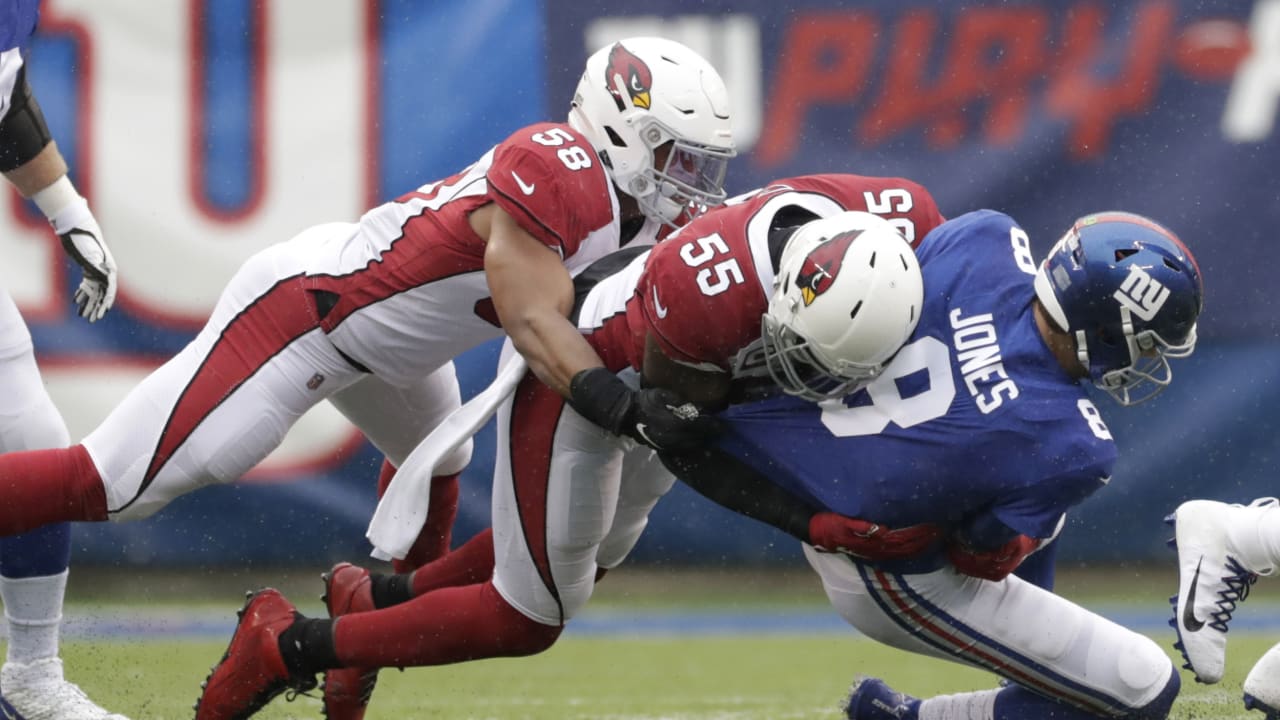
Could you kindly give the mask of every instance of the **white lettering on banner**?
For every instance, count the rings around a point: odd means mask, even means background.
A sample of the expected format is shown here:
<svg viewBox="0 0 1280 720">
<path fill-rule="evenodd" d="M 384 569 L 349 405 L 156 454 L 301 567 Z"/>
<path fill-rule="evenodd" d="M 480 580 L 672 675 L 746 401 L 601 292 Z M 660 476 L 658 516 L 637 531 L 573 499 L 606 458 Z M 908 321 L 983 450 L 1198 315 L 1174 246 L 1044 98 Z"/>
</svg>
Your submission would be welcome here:
<svg viewBox="0 0 1280 720">
<path fill-rule="evenodd" d="M 732 99 L 734 139 L 740 154 L 749 151 L 759 139 L 763 124 L 763 69 L 759 21 L 746 13 L 717 15 L 687 15 L 664 17 L 655 14 L 629 17 L 604 17 L 591 21 L 584 34 L 584 52 L 592 52 L 619 39 L 636 36 L 660 36 L 682 43 L 708 60 L 721 76 Z"/>
<path fill-rule="evenodd" d="M 372 59 L 366 44 L 367 11 L 363 3 L 335 3 L 320 14 L 309 0 L 283 0 L 264 4 L 262 12 L 263 107 L 252 112 L 264 125 L 254 133 L 261 159 L 259 197 L 250 198 L 246 213 L 214 218 L 197 196 L 202 159 L 194 145 L 195 129 L 206 119 L 194 117 L 195 78 L 192 2 L 135 3 L 124 0 L 46 0 L 41 19 L 53 29 L 67 22 L 84 30 L 83 62 L 76 80 L 89 84 L 81 91 L 89 106 L 80 108 L 78 122 L 88 124 L 81 133 L 88 147 L 80 150 L 81 173 L 88 167 L 93 205 L 120 268 L 120 302 L 141 317 L 195 327 L 204 321 L 229 277 L 250 254 L 267 245 L 286 240 L 305 227 L 323 222 L 355 220 L 366 208 L 370 173 L 367 68 Z M 7 257 L 16 232 L 8 218 L 0 218 L 0 253 Z"/>
<path fill-rule="evenodd" d="M 365 82 L 374 58 L 366 40 L 368 24 L 375 21 L 364 3 L 335 3 L 320 14 L 309 0 L 280 0 L 263 4 L 254 21 L 262 33 L 262 106 L 246 113 L 262 121 L 252 133 L 261 167 L 250 169 L 260 180 L 243 209 L 217 218 L 201 194 L 203 161 L 194 139 L 205 118 L 195 117 L 196 63 L 192 13 L 200 4 L 183 2 L 136 3 L 125 0 L 45 0 L 40 25 L 45 34 L 64 34 L 76 42 L 79 105 L 74 122 L 80 190 L 89 196 L 121 271 L 118 305 L 144 320 L 195 328 L 204 322 L 231 274 L 254 252 L 320 222 L 354 220 L 366 209 L 376 171 L 370 156 L 373 109 Z M 65 317 L 72 293 L 62 280 L 63 256 L 56 240 L 43 224 L 25 225 L 17 219 L 18 198 L 5 190 L 0 209 L 0 278 L 28 319 Z M 105 362 L 62 356 L 57 363 L 42 357 L 42 369 L 55 402 L 78 441 L 151 367 L 127 360 Z M 340 448 L 350 448 L 356 436 L 347 421 L 326 403 L 302 417 L 279 449 L 253 472 L 273 476 L 341 462 Z"/>
<path fill-rule="evenodd" d="M 78 442 L 101 422 L 115 405 L 155 367 L 150 363 L 132 359 L 99 362 L 77 359 L 72 363 L 46 362 L 41 370 L 51 397 L 58 408 L 73 408 L 74 412 L 64 413 L 73 442 Z M 317 467 L 332 466 L 345 460 L 341 451 L 352 446 L 353 435 L 349 423 L 329 403 L 322 403 L 299 419 L 279 447 L 249 473 L 250 478 L 275 477 Z"/>
<path fill-rule="evenodd" d="M 1259 0 L 1254 8 L 1249 28 L 1251 52 L 1238 67 L 1227 101 L 1222 123 L 1222 131 L 1227 140 L 1237 142 L 1259 142 L 1266 139 L 1273 131 L 1276 115 L 1280 110 L 1280 0 Z"/>
</svg>

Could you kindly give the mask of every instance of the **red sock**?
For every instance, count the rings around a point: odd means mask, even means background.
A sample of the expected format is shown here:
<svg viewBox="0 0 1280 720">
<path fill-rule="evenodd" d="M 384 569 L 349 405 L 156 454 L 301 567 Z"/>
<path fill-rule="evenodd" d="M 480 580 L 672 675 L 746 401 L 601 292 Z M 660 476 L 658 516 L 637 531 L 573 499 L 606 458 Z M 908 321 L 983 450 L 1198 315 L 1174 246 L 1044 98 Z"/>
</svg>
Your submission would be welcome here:
<svg viewBox="0 0 1280 720">
<path fill-rule="evenodd" d="M 17 452 L 0 455 L 0 496 L 5 499 L 0 505 L 0 536 L 14 535 L 55 522 L 74 521 L 103 521 L 107 519 L 105 489 L 99 473 L 82 444 L 67 448 Z"/>
<path fill-rule="evenodd" d="M 538 653 L 551 646 L 562 632 L 562 626 L 549 626 L 531 620 L 506 603 L 489 581 L 484 583 L 437 590 L 391 608 L 343 616 L 336 621 L 333 632 L 336 655 L 346 667 L 395 667 L 441 665 L 485 658 L 523 656 Z"/>
<path fill-rule="evenodd" d="M 428 515 L 419 536 L 404 559 L 393 560 L 393 568 L 396 573 L 406 573 L 411 572 L 445 555 L 450 549 L 452 527 L 457 515 L 459 496 L 459 473 L 432 477 Z M 397 470 L 390 462 L 384 459 L 378 479 L 378 497 L 382 498 Z"/>
<path fill-rule="evenodd" d="M 414 598 L 438 589 L 476 584 L 489 580 L 492 576 L 495 562 L 492 529 L 485 529 L 458 548 L 413 572 L 411 591 Z"/>
</svg>

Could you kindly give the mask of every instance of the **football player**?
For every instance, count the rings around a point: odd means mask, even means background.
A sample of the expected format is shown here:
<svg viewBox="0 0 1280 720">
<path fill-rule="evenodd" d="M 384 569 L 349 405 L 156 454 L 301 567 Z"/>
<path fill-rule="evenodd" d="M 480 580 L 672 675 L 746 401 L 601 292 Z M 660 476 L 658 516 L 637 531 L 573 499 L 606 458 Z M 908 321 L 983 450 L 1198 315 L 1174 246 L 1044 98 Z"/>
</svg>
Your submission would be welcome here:
<svg viewBox="0 0 1280 720">
<path fill-rule="evenodd" d="M 1275 497 L 1264 497 L 1245 505 L 1206 500 L 1192 500 L 1180 505 L 1167 520 L 1175 525 L 1175 541 L 1179 559 L 1180 581 L 1178 592 L 1172 603 L 1176 614 L 1171 622 L 1178 634 L 1177 647 L 1200 683 L 1218 683 L 1223 677 L 1228 626 L 1239 603 L 1243 602 L 1259 576 L 1272 575 L 1280 561 L 1280 504 Z M 1246 678 L 1243 688 L 1246 706 L 1264 712 L 1269 720 L 1280 718 L 1280 644 L 1267 652 L 1255 665 Z"/>
<path fill-rule="evenodd" d="M 680 43 L 657 38 L 633 38 L 612 44 L 590 56 L 566 123 L 541 123 L 520 129 L 461 172 L 374 208 L 356 222 L 318 225 L 252 256 L 229 282 L 205 327 L 186 348 L 142 381 L 82 443 L 70 448 L 0 455 L 0 535 L 11 535 L 55 522 L 129 520 L 147 517 L 180 495 L 208 484 L 235 481 L 274 449 L 297 417 L 328 398 L 396 465 L 437 422 L 460 404 L 451 358 L 505 332 L 543 382 L 566 395 L 573 375 L 602 362 L 567 318 L 573 299 L 571 274 L 625 244 L 650 244 L 673 225 L 722 201 L 726 163 L 735 154 L 727 93 L 715 68 Z M 677 437 L 687 422 L 662 403 L 636 401 L 638 410 L 628 421 Z M 463 445 L 438 469 L 452 483 L 469 458 L 470 445 Z M 643 401 L 653 391 L 637 389 L 632 396 Z"/>
<path fill-rule="evenodd" d="M 922 316 L 913 335 L 881 375 L 856 393 L 818 405 L 782 398 L 729 408 L 720 450 L 681 454 L 669 459 L 678 476 L 722 500 L 771 482 L 825 510 L 900 526 L 928 523 L 943 527 L 948 541 L 905 561 L 876 562 L 804 548 L 832 603 L 844 619 L 868 636 L 900 649 L 991 670 L 1008 681 L 1003 688 L 919 700 L 892 690 L 880 679 L 862 677 L 855 683 L 845 709 L 850 720 L 1165 718 L 1180 687 L 1178 672 L 1156 643 L 1010 573 L 1060 531 L 1067 510 L 1108 483 L 1117 454 L 1110 432 L 1080 381 L 1089 380 L 1125 406 L 1152 398 L 1173 378 L 1168 358 L 1191 354 L 1204 291 L 1195 259 L 1170 231 L 1144 217 L 1115 211 L 1083 217 L 1066 232 L 1039 267 L 1033 262 L 1027 233 L 1007 215 L 982 210 L 949 221 L 925 237 L 917 252 L 923 267 L 925 294 Z"/>
<path fill-rule="evenodd" d="M 547 649 L 588 600 L 595 580 L 626 557 L 645 526 L 650 510 L 674 482 L 651 448 L 668 446 L 668 430 L 632 422 L 635 386 L 654 387 L 652 398 L 696 419 L 768 384 L 807 399 L 837 397 L 876 376 L 918 321 L 921 299 L 920 270 L 906 237 L 919 238 L 943 220 L 927 191 L 902 179 L 825 174 L 782 181 L 702 216 L 647 252 L 610 255 L 582 275 L 580 285 L 592 285 L 577 305 L 577 326 L 605 364 L 574 375 L 568 400 L 529 373 L 499 410 L 492 530 L 410 576 L 372 576 L 362 569 L 343 564 L 327 577 L 326 599 L 337 620 L 303 619 L 283 596 L 271 589 L 251 596 L 227 653 L 211 675 L 200 703 L 199 719 L 242 717 L 288 687 L 306 687 L 325 669 L 450 664 L 485 657 L 528 655 Z M 816 546 L 883 557 L 912 554 L 935 539 L 932 527 L 892 529 L 809 509 L 789 530 Z M 372 687 L 372 669 L 362 687 Z"/>
<path fill-rule="evenodd" d="M 22 196 L 31 200 L 49 220 L 67 255 L 79 265 L 84 275 L 74 297 L 79 315 L 92 323 L 102 318 L 113 305 L 116 292 L 116 266 L 94 215 L 69 178 L 67 165 L 51 135 L 28 80 L 22 49 L 38 23 L 38 2 L 5 3 L 0 14 L 0 171 Z M 0 676 L 0 709 L 4 716 L 51 720 L 124 720 L 93 703 L 76 685 L 65 681 L 58 646 L 71 543 L 69 523 L 59 523 L 18 536 L 0 540 L 0 591 L 7 623 L 8 648 Z M 7 452 L 45 448 L 65 448 L 70 442 L 67 427 L 47 394 L 36 365 L 30 333 L 9 294 L 0 287 L 0 397 L 4 397 L 0 418 L 0 450 Z"/>
</svg>

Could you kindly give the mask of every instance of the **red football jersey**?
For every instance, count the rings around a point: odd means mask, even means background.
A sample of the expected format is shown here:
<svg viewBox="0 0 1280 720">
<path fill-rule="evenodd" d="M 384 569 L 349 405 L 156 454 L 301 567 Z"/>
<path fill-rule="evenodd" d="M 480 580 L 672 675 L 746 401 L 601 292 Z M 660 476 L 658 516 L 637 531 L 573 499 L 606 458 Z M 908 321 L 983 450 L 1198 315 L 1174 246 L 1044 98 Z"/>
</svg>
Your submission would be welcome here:
<svg viewBox="0 0 1280 720">
<path fill-rule="evenodd" d="M 868 211 L 888 219 L 914 246 L 931 230 L 944 221 L 931 195 L 919 184 L 903 179 L 834 174 L 797 177 L 778 181 L 762 189 L 730 200 L 726 205 L 700 217 L 658 245 L 651 252 L 627 308 L 630 347 L 627 356 L 633 367 L 641 368 L 645 336 L 652 335 L 669 358 L 701 369 L 731 372 L 736 376 L 756 375 L 762 370 L 755 352 L 775 273 L 768 245 L 768 232 L 777 214 L 795 206 L 824 217 L 846 210 Z"/>
<path fill-rule="evenodd" d="M 492 163 L 486 174 L 491 199 L 515 218 L 522 228 L 567 259 L 575 256 L 591 236 L 616 223 L 617 206 L 605 168 L 588 142 L 566 124 L 541 123 L 524 128 L 495 148 Z M 616 238 L 610 251 L 617 247 Z"/>
<path fill-rule="evenodd" d="M 486 153 L 477 163 L 444 180 L 430 183 L 366 213 L 360 223 L 377 241 L 372 244 L 379 248 L 399 244 L 409 245 L 402 254 L 417 255 L 419 249 L 447 247 L 458 256 L 457 273 L 483 269 L 484 241 L 470 229 L 468 214 L 491 201 L 510 213 L 522 228 L 560 254 L 572 272 L 619 248 L 620 238 L 618 203 L 611 181 L 596 153 L 582 136 L 566 124 L 542 123 L 522 128 Z M 414 274 L 412 269 L 401 265 L 400 273 Z M 647 242 L 652 242 L 654 231 L 649 229 Z"/>
</svg>

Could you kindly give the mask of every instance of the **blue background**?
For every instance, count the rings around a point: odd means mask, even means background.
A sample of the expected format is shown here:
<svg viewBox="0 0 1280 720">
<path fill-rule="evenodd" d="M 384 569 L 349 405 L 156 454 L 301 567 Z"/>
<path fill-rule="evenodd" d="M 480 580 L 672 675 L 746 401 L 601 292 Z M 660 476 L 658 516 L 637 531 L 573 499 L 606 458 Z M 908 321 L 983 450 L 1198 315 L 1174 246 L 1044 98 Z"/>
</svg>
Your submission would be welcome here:
<svg viewBox="0 0 1280 720">
<path fill-rule="evenodd" d="M 1207 302 L 1196 356 L 1177 365 L 1175 388 L 1147 406 L 1124 410 L 1098 399 L 1123 453 L 1113 481 L 1070 518 L 1061 555 L 1068 561 L 1102 562 L 1164 559 L 1162 516 L 1190 496 L 1243 501 L 1275 492 L 1280 360 L 1276 315 L 1269 300 L 1279 259 L 1274 236 L 1280 224 L 1279 140 L 1274 131 L 1260 142 L 1228 143 L 1218 127 L 1231 84 L 1230 74 L 1190 72 L 1175 56 L 1176 38 L 1205 19 L 1248 23 L 1253 2 L 1049 2 L 965 3 L 874 1 L 847 10 L 844 3 L 810 0 L 781 4 L 764 0 L 652 0 L 633 12 L 648 19 L 749 15 L 759 27 L 764 133 L 794 132 L 796 152 L 776 162 L 748 149 L 730 169 L 730 194 L 791 174 L 832 171 L 907 176 L 929 187 L 947 216 L 985 206 L 1011 213 L 1030 232 L 1039 256 L 1078 215 L 1113 207 L 1149 214 L 1174 228 L 1197 253 L 1206 279 Z M 377 196 L 383 199 L 457 171 L 522 124 L 563 117 L 587 53 L 585 29 L 601 16 L 625 20 L 631 9 L 569 0 L 470 0 L 466 3 L 383 0 L 378 4 L 381 90 Z M 364 527 L 374 505 L 373 482 L 380 457 L 367 446 L 339 469 L 281 484 L 212 488 L 189 495 L 147 522 L 77 528 L 76 562 L 160 564 L 296 564 L 365 557 Z M 960 72 L 952 60 L 953 28 L 983 12 L 1031 11 L 1049 22 L 1038 41 L 1046 59 L 1015 99 L 1026 104 L 1020 131 L 1010 142 L 995 142 L 983 128 L 999 83 L 947 101 L 874 143 L 861 143 L 857 125 L 886 96 L 919 100 L 935 91 L 890 84 L 897 33 L 913 12 L 935 22 L 935 36 L 929 44 L 928 83 L 945 85 Z M 1122 83 L 1144 12 L 1165 11 L 1173 17 L 1146 95 L 1108 124 L 1106 149 L 1081 157 L 1072 148 L 1073 123 L 1054 112 L 1047 100 L 1068 21 L 1089 9 L 1100 11 L 1099 45 L 1088 58 L 1084 73 L 1098 83 Z M 207 183 L 213 205 L 234 209 L 243 199 L 249 154 L 249 0 L 205 1 L 209 113 Z M 799 558 L 797 545 L 782 535 L 726 513 L 679 486 L 659 506 L 633 558 L 637 562 L 694 563 L 780 562 Z M 864 86 L 846 99 L 816 102 L 803 110 L 799 127 L 772 126 L 769 118 L 804 79 L 780 72 L 801 48 L 790 43 L 803 23 L 856 16 L 876 23 L 878 43 Z M 32 325 L 41 357 L 117 351 L 163 357 L 181 348 L 191 333 L 151 325 L 120 310 L 93 329 L 71 318 Z M 55 133 L 74 166 L 74 51 L 65 38 L 36 38 L 32 77 Z M 486 430 L 463 480 L 462 512 L 454 537 L 464 538 L 487 524 L 493 432 Z M 458 362 L 465 394 L 482 388 L 492 371 L 495 349 L 485 346 Z M 958 118 L 959 138 L 940 144 L 934 119 Z M 995 63 L 1012 50 L 995 42 L 981 55 Z M 818 60 L 831 63 L 844 50 L 834 47 Z"/>
</svg>

